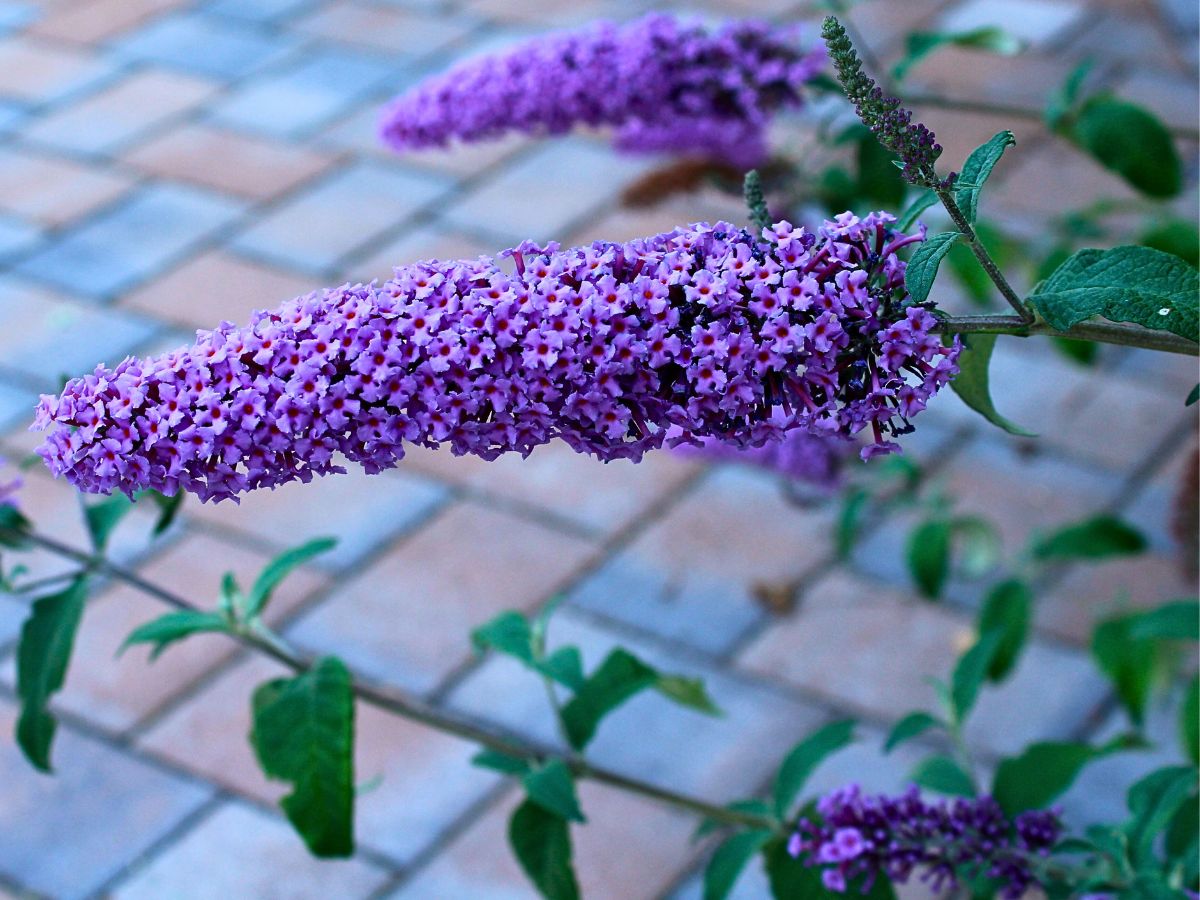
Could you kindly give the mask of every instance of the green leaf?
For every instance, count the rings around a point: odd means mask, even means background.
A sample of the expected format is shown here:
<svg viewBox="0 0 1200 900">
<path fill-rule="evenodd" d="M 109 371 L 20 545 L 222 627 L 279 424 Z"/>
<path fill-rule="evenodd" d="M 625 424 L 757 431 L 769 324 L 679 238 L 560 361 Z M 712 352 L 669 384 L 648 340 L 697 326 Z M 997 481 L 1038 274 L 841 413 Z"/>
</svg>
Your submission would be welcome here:
<svg viewBox="0 0 1200 900">
<path fill-rule="evenodd" d="M 958 232 L 946 232 L 929 236 L 926 241 L 918 245 L 907 265 L 905 276 L 906 287 L 913 303 L 922 303 L 927 299 L 937 274 L 939 265 L 954 243 L 962 235 Z"/>
<path fill-rule="evenodd" d="M 1181 870 L 1183 883 L 1193 884 L 1200 875 L 1200 803 L 1193 801 L 1182 805 L 1168 826 L 1164 844 L 1169 868 L 1176 867 Z"/>
<path fill-rule="evenodd" d="M 862 128 L 858 138 L 856 159 L 858 168 L 856 194 L 871 205 L 876 207 L 895 208 L 903 201 L 908 185 L 892 163 L 897 157 L 881 145 L 876 137 L 867 128 Z"/>
<path fill-rule="evenodd" d="M 204 632 L 230 632 L 230 621 L 221 613 L 183 610 L 165 614 L 138 627 L 129 634 L 117 652 L 118 657 L 134 644 L 149 643 L 154 645 L 150 654 L 150 660 L 154 661 L 170 644 L 194 634 Z"/>
<path fill-rule="evenodd" d="M 993 630 L 981 634 L 975 644 L 960 657 L 953 672 L 951 689 L 955 718 L 960 723 L 966 720 L 977 699 L 979 690 L 992 668 L 997 655 L 1007 636 L 1003 630 Z"/>
<path fill-rule="evenodd" d="M 546 900 L 579 900 L 580 894 L 572 863 L 572 850 L 568 823 L 562 818 L 550 812 L 528 798 L 514 812 L 509 822 L 508 837 L 515 856 L 526 874 Z"/>
<path fill-rule="evenodd" d="M 1134 638 L 1132 632 L 1137 616 L 1126 615 L 1110 619 L 1098 624 L 1093 633 L 1091 649 L 1098 666 L 1112 681 L 1118 697 L 1134 724 L 1140 726 L 1144 720 L 1145 711 L 1161 662 L 1159 648 L 1153 640 Z"/>
<path fill-rule="evenodd" d="M 50 753 L 57 722 L 47 707 L 51 696 L 63 687 L 75 638 L 88 593 L 86 577 L 78 577 L 61 592 L 36 599 L 22 628 L 17 653 L 17 693 L 22 705 L 16 728 L 16 739 L 23 752 L 32 765 L 43 772 L 51 771 Z"/>
<path fill-rule="evenodd" d="M 266 565 L 251 588 L 246 602 L 245 617 L 251 619 L 261 614 L 264 610 L 277 586 L 296 568 L 316 556 L 331 550 L 337 545 L 337 539 L 325 537 L 311 540 L 302 545 L 285 551 L 274 558 Z"/>
<path fill-rule="evenodd" d="M 884 744 L 884 752 L 889 753 L 896 747 L 905 742 L 917 737 L 929 729 L 944 725 L 940 720 L 928 713 L 921 711 L 916 711 L 905 716 L 896 723 L 891 730 Z"/>
<path fill-rule="evenodd" d="M 548 657 L 535 663 L 537 670 L 559 683 L 574 691 L 578 691 L 585 681 L 582 657 L 578 648 L 573 646 L 566 646 L 558 649 Z"/>
<path fill-rule="evenodd" d="M 1046 742 L 1030 745 L 1020 755 L 1002 760 L 996 770 L 992 790 L 993 796 L 1010 817 L 1027 810 L 1045 808 L 1071 786 L 1084 766 L 1101 754 L 1096 749 L 1086 744 L 1069 742 Z"/>
<path fill-rule="evenodd" d="M 29 545 L 25 534 L 31 530 L 31 522 L 14 506 L 6 504 L 0 504 L 0 545 L 12 549 L 21 549 Z"/>
<path fill-rule="evenodd" d="M 1169 131 L 1152 113 L 1137 105 L 1105 93 L 1091 96 L 1076 114 L 1068 119 L 1067 134 L 1074 142 L 1104 166 L 1117 174 L 1142 193 L 1155 198 L 1174 197 L 1182 188 L 1182 166 Z"/>
<path fill-rule="evenodd" d="M 186 496 L 185 491 L 177 490 L 174 494 L 169 496 L 155 490 L 148 490 L 140 492 L 137 496 L 139 500 L 146 496 L 159 508 L 159 515 L 153 528 L 152 535 L 156 537 L 160 536 L 168 530 L 177 517 Z"/>
<path fill-rule="evenodd" d="M 853 739 L 855 721 L 847 719 L 834 722 L 819 729 L 798 743 L 785 758 L 775 778 L 773 793 L 774 809 L 777 816 L 783 818 L 817 766 L 830 755 L 849 744 Z"/>
<path fill-rule="evenodd" d="M 94 549 L 98 552 L 106 551 L 112 535 L 119 523 L 130 511 L 133 505 L 131 500 L 123 494 L 116 494 L 97 503 L 83 503 L 85 523 Z"/>
<path fill-rule="evenodd" d="M 910 574 L 921 593 L 931 599 L 939 598 L 949 572 L 951 527 L 947 519 L 935 518 L 923 522 L 911 531 L 907 544 L 906 557 Z"/>
<path fill-rule="evenodd" d="M 679 705 L 710 715 L 720 715 L 721 711 L 709 695 L 702 679 L 675 675 L 660 675 L 653 687 L 661 694 Z"/>
<path fill-rule="evenodd" d="M 852 488 L 846 491 L 838 517 L 835 534 L 835 541 L 838 558 L 844 560 L 849 558 L 861 528 L 861 521 L 870 503 L 871 497 L 868 491 L 861 488 Z"/>
<path fill-rule="evenodd" d="M 1198 293 L 1200 289 L 1200 278 L 1196 269 L 1174 255 L 1147 247 L 1121 246 L 1107 250 L 1086 249 L 1078 251 L 1036 287 L 1029 301 L 1053 328 L 1062 331 L 1089 318 L 1100 316 L 1115 322 L 1131 322 L 1151 329 L 1168 331 L 1192 341 L 1200 339 Z"/>
<path fill-rule="evenodd" d="M 997 528 L 984 518 L 976 516 L 958 516 L 950 521 L 951 538 L 958 564 L 957 568 L 966 578 L 978 579 L 995 568 L 999 561 L 1002 553 L 1002 541 Z"/>
<path fill-rule="evenodd" d="M 772 832 L 763 830 L 753 830 L 735 833 L 718 846 L 711 856 L 704 873 L 704 900 L 724 900 L 729 894 L 748 862 L 761 850 L 772 837 Z"/>
<path fill-rule="evenodd" d="M 1061 562 L 1077 560 L 1092 560 L 1140 554 L 1147 546 L 1144 536 L 1136 529 L 1113 516 L 1102 514 L 1064 527 L 1036 540 L 1031 548 L 1035 559 L 1042 562 Z"/>
<path fill-rule="evenodd" d="M 767 843 L 763 850 L 764 864 L 767 874 L 772 896 L 776 900 L 826 900 L 830 895 L 822 883 L 820 866 L 807 865 L 807 861 L 792 857 L 787 851 L 786 840 L 782 838 L 775 838 Z"/>
<path fill-rule="evenodd" d="M 1001 636 L 987 670 L 987 678 L 992 681 L 999 681 L 1005 678 L 1014 667 L 1025 643 L 1028 634 L 1033 596 L 1028 584 L 1018 579 L 1009 579 L 998 584 L 991 590 L 985 600 L 979 616 L 978 629 L 980 634 L 998 632 Z"/>
<path fill-rule="evenodd" d="M 1045 112 L 1045 121 L 1049 130 L 1058 131 L 1060 125 L 1072 108 L 1076 105 L 1083 83 L 1094 66 L 1094 60 L 1086 59 L 1077 65 L 1068 75 L 1062 86 L 1051 99 Z"/>
<path fill-rule="evenodd" d="M 353 772 L 354 740 L 354 707 L 351 678 L 344 664 L 335 657 L 322 657 L 305 673 L 289 678 L 274 679 L 259 686 L 254 695 L 251 740 L 264 773 L 270 777 L 292 783 L 294 790 L 280 802 L 284 811 L 313 854 L 319 857 L 346 857 L 354 852 L 353 821 L 355 790 Z"/>
<path fill-rule="evenodd" d="M 1200 675 L 1193 678 L 1187 692 L 1180 714 L 1179 724 L 1181 741 L 1188 759 L 1195 765 L 1200 765 Z"/>
<path fill-rule="evenodd" d="M 480 650 L 489 648 L 514 657 L 530 665 L 534 662 L 533 639 L 532 629 L 527 618 L 518 612 L 512 610 L 503 612 L 471 632 L 471 639 L 476 648 Z"/>
<path fill-rule="evenodd" d="M 1131 634 L 1135 639 L 1149 639 L 1191 641 L 1200 641 L 1200 606 L 1195 599 L 1172 602 L 1137 615 L 1132 625 Z"/>
<path fill-rule="evenodd" d="M 600 721 L 607 715 L 637 693 L 654 685 L 659 677 L 656 671 L 622 648 L 617 648 L 612 651 L 563 708 L 562 721 L 571 745 L 581 751 L 593 737 Z"/>
<path fill-rule="evenodd" d="M 1082 366 L 1092 366 L 1098 358 L 1099 350 L 1099 344 L 1091 341 L 1078 340 L 1056 336 L 1051 336 L 1052 346 L 1064 357 Z"/>
<path fill-rule="evenodd" d="M 1030 437 L 1035 435 L 1001 415 L 996 409 L 990 394 L 989 379 L 989 366 L 997 335 L 991 334 L 971 334 L 962 336 L 964 347 L 958 359 L 959 373 L 950 383 L 952 389 L 968 407 L 979 413 L 988 421 L 1011 434 Z"/>
<path fill-rule="evenodd" d="M 1135 868 L 1142 869 L 1153 861 L 1153 842 L 1170 824 L 1178 809 L 1192 797 L 1197 787 L 1197 772 L 1192 766 L 1174 766 L 1155 770 L 1134 784 L 1128 791 L 1126 803 L 1133 817 L 1126 829 L 1128 837 L 1130 858 Z"/>
<path fill-rule="evenodd" d="M 522 776 L 529 772 L 531 768 L 530 763 L 523 759 L 493 750 L 485 749 L 474 755 L 470 761 L 473 765 L 512 776 Z"/>
<path fill-rule="evenodd" d="M 1189 407 L 1197 403 L 1200 398 L 1200 384 L 1197 384 L 1189 393 L 1185 401 L 1185 406 Z"/>
<path fill-rule="evenodd" d="M 922 760 L 913 771 L 911 778 L 915 783 L 930 790 L 946 795 L 972 797 L 977 793 L 971 778 L 955 760 L 946 756 L 933 756 Z"/>
<path fill-rule="evenodd" d="M 772 816 L 771 806 L 765 801 L 755 798 L 726 803 L 724 808 L 732 811 L 748 813 L 769 820 Z M 721 829 L 728 827 L 728 823 L 714 818 L 704 818 L 693 835 L 693 841 L 698 840 Z"/>
<path fill-rule="evenodd" d="M 1021 51 L 1023 45 L 1019 39 L 996 26 L 984 26 L 960 32 L 911 32 L 907 35 L 905 55 L 892 69 L 893 78 L 898 81 L 903 80 L 914 65 L 938 48 L 944 46 L 957 46 L 966 48 L 984 50 L 1003 55 L 1013 55 Z"/>
<path fill-rule="evenodd" d="M 996 294 L 995 286 L 986 272 L 980 265 L 969 245 L 959 242 L 954 244 L 945 261 L 963 288 L 969 299 L 981 307 L 986 307 L 991 304 Z M 979 222 L 974 225 L 977 239 L 984 245 L 1001 270 L 1007 270 L 1012 266 L 1024 262 L 1025 254 L 1012 239 L 999 229 L 986 222 Z"/>
<path fill-rule="evenodd" d="M 1016 141 L 1012 132 L 1006 130 L 998 133 L 985 143 L 973 150 L 966 161 L 957 181 L 967 186 L 955 189 L 955 202 L 960 208 L 970 223 L 975 223 L 978 213 L 979 194 L 1007 147 L 1015 145 Z"/>
<path fill-rule="evenodd" d="M 575 789 L 574 776 L 566 763 L 559 759 L 553 759 L 523 775 L 522 782 L 530 799 L 546 810 L 566 820 L 581 822 L 586 821 L 580 808 Z"/>
<path fill-rule="evenodd" d="M 1154 223 L 1140 234 L 1137 242 L 1142 245 L 1177 256 L 1194 267 L 1200 267 L 1200 231 L 1195 223 L 1185 219 L 1171 218 Z"/>
<path fill-rule="evenodd" d="M 900 215 L 895 226 L 897 232 L 908 233 L 916 224 L 921 214 L 938 202 L 937 195 L 932 191 L 924 189 Z"/>
</svg>

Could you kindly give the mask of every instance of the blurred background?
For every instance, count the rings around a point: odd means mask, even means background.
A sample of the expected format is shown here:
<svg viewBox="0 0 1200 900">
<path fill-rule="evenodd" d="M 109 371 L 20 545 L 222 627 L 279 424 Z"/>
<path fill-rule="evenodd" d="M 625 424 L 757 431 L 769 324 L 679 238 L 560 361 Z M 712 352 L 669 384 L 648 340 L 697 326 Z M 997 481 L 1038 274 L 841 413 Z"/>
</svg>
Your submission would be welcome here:
<svg viewBox="0 0 1200 900">
<path fill-rule="evenodd" d="M 187 343 L 193 331 L 323 285 L 388 276 L 393 264 L 493 252 L 525 238 L 622 241 L 698 220 L 746 218 L 740 197 L 702 179 L 682 192 L 622 198 L 669 160 L 618 156 L 600 133 L 393 156 L 375 142 L 377 110 L 387 98 L 456 60 L 554 28 L 659 9 L 816 22 L 822 11 L 792 0 L 730 0 L 671 4 L 618 0 L 46 0 L 0 3 L 0 453 L 18 461 L 38 442 L 26 431 L 37 394 L 97 364 Z M 759 790 L 788 746 L 823 720 L 852 714 L 868 737 L 819 771 L 819 789 L 854 780 L 876 789 L 902 786 L 920 745 L 883 757 L 878 744 L 896 715 L 934 702 L 925 675 L 943 676 L 969 639 L 978 585 L 955 577 L 940 605 L 916 598 L 904 566 L 905 513 L 873 522 L 847 564 L 834 562 L 835 503 L 798 504 L 784 474 L 660 452 L 639 465 L 599 464 L 558 445 L 494 463 L 417 450 L 396 471 L 370 478 L 355 473 L 203 508 L 190 500 L 166 537 L 148 545 L 153 511 L 137 509 L 113 543 L 116 557 L 202 605 L 213 604 L 224 570 L 248 580 L 277 551 L 319 534 L 339 537 L 339 548 L 286 583 L 273 611 L 278 626 L 305 650 L 337 653 L 364 675 L 551 740 L 539 686 L 502 660 L 473 657 L 468 629 L 507 608 L 534 609 L 559 592 L 568 596 L 550 637 L 581 644 L 590 665 L 619 640 L 664 668 L 704 676 L 726 716 L 712 721 L 643 696 L 615 715 L 594 746 L 600 763 L 719 801 Z M 218 636 L 199 636 L 150 665 L 141 650 L 112 658 L 128 631 L 160 612 L 152 600 L 111 584 L 90 603 L 65 691 L 53 778 L 32 772 L 8 737 L 15 715 L 12 651 L 25 609 L 14 597 L 0 598 L 0 897 L 526 898 L 532 893 L 505 846 L 503 826 L 517 794 L 494 774 L 470 767 L 471 745 L 360 708 L 358 777 L 381 780 L 360 798 L 358 856 L 346 862 L 312 861 L 274 806 L 284 789 L 259 775 L 247 740 L 250 691 L 276 668 Z M 1194 592 L 1170 526 L 1172 502 L 1189 462 L 1196 415 L 1181 402 L 1198 378 L 1195 360 L 1105 348 L 1103 379 L 1047 342 L 1009 339 L 998 347 L 992 382 L 1000 411 L 1044 437 L 1021 441 L 985 424 L 946 391 L 921 418 L 905 448 L 929 479 L 996 523 L 1011 554 L 1031 531 L 1100 511 L 1118 512 L 1147 533 L 1152 551 L 1133 560 L 1057 572 L 1041 591 L 1036 636 L 1016 677 L 984 698 L 968 738 L 986 762 L 1035 738 L 1105 737 L 1121 727 L 1108 687 L 1086 658 L 1091 622 L 1116 603 L 1151 604 Z M 1037 118 L 919 106 L 954 169 L 972 148 L 1005 127 L 1017 134 L 985 196 L 985 211 L 1020 266 L 1063 240 L 1116 243 L 1157 215 L 1196 221 L 1197 11 L 1192 0 L 884 0 L 857 4 L 848 14 L 883 64 L 899 57 L 906 32 L 1001 26 L 1025 46 L 1015 57 L 947 47 L 913 68 L 907 91 L 1038 109 L 1084 57 L 1097 61 L 1090 77 L 1178 127 L 1187 190 L 1147 213 L 1124 182 L 1046 132 Z M 587 898 L 697 898 L 704 846 L 688 842 L 694 823 L 680 814 L 586 783 L 581 796 L 592 823 L 574 833 Z M 1120 815 L 1124 785 L 1151 764 L 1146 754 L 1097 763 L 1066 800 L 1074 822 Z M 19 502 L 42 530 L 84 546 L 74 491 L 31 469 Z M 814 143 L 820 104 L 776 123 L 774 147 L 795 156 Z M 1068 215 L 1105 197 L 1102 226 L 1073 234 Z M 968 307 L 971 286 L 944 280 L 939 300 Z M 757 871 L 739 886 L 739 898 L 768 895 Z M 1150 720 L 1172 746 L 1170 714 L 1158 704 Z M 62 564 L 33 556 L 37 576 Z"/>
</svg>

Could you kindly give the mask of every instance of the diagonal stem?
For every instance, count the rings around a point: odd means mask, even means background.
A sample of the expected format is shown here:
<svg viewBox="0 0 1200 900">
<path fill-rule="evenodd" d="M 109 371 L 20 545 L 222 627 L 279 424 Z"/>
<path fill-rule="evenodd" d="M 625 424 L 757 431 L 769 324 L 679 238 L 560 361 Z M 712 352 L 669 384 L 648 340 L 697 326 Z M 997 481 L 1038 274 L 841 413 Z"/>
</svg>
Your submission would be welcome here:
<svg viewBox="0 0 1200 900">
<path fill-rule="evenodd" d="M 1135 347 L 1190 356 L 1200 355 L 1200 345 L 1187 339 L 1171 333 L 1124 325 L 1096 322 L 1079 323 L 1064 331 L 1060 331 L 1041 321 L 1027 322 L 1018 316 L 1004 315 L 981 315 L 943 318 L 937 328 L 944 333 L 979 333 L 1008 334 L 1021 337 L 1041 335 Z"/>
<path fill-rule="evenodd" d="M 1034 315 L 1011 286 L 980 240 L 977 234 L 961 209 L 948 188 L 938 186 L 933 188 L 938 198 L 949 214 L 956 227 L 963 236 L 982 268 L 1023 322 L 1031 325 L 1034 321 Z"/>
</svg>

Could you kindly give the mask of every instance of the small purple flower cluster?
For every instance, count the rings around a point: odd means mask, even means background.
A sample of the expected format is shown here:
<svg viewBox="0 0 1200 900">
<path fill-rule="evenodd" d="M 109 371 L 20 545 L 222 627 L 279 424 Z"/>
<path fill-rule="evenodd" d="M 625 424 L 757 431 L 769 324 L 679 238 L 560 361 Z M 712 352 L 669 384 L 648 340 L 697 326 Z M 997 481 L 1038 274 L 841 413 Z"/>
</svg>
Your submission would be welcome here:
<svg viewBox="0 0 1200 900">
<path fill-rule="evenodd" d="M 576 31 L 552 34 L 529 41 L 505 53 L 471 60 L 419 85 L 391 102 L 382 113 L 381 137 L 397 151 L 445 145 L 452 138 L 475 142 L 510 132 L 561 134 L 578 125 L 617 127 L 617 146 L 630 152 L 673 152 L 705 156 L 749 168 L 767 157 L 765 129 L 774 110 L 801 105 L 800 87 L 820 72 L 825 60 L 823 48 L 804 53 L 795 46 L 795 34 L 758 20 L 733 21 L 713 31 L 657 13 L 623 25 L 601 22 Z"/>
<path fill-rule="evenodd" d="M 1043 810 L 1026 811 L 1010 820 L 992 797 L 933 802 L 923 800 L 916 785 L 900 796 L 864 796 L 856 784 L 828 794 L 818 802 L 819 823 L 802 818 L 787 847 L 790 854 L 822 868 L 822 880 L 828 890 L 843 894 L 851 882 L 857 881 L 865 894 L 880 875 L 895 883 L 904 883 L 917 871 L 935 894 L 954 888 L 961 879 L 986 878 L 994 883 L 999 895 L 1009 900 L 1022 896 L 1037 881 L 1030 862 L 1047 855 L 1063 831 L 1056 813 Z"/>
<path fill-rule="evenodd" d="M 785 433 L 780 440 L 767 443 L 760 447 L 742 449 L 712 438 L 705 439 L 701 445 L 683 444 L 676 451 L 683 456 L 719 462 L 741 463 L 756 466 L 779 474 L 792 481 L 812 486 L 823 492 L 832 492 L 841 485 L 843 465 L 851 453 L 852 445 L 836 438 L 823 436 L 800 430 L 793 430 Z"/>
<path fill-rule="evenodd" d="M 863 456 L 900 449 L 883 436 L 912 430 L 907 420 L 956 373 L 957 344 L 946 348 L 932 331 L 936 319 L 922 307 L 904 307 L 904 266 L 895 251 L 920 238 L 894 232 L 892 216 L 880 213 L 860 219 L 847 212 L 814 234 L 781 221 L 758 237 L 727 223 L 702 223 L 626 244 L 600 242 L 567 251 L 525 243 L 502 254 L 511 271 L 492 259 L 410 264 L 382 285 L 349 285 L 296 298 L 274 311 L 258 311 L 246 328 L 227 323 L 198 335 L 195 345 L 145 360 L 130 359 L 69 382 L 60 396 L 42 396 L 34 428 L 53 427 L 39 451 L 53 471 L 87 492 L 185 489 L 212 500 L 341 470 L 339 456 L 375 472 L 396 465 L 408 442 L 491 459 L 509 450 L 525 454 L 556 437 L 601 459 L 640 458 L 645 450 L 711 438 L 742 447 L 760 446 L 794 429 L 845 437 L 870 427 L 875 439 Z"/>
</svg>

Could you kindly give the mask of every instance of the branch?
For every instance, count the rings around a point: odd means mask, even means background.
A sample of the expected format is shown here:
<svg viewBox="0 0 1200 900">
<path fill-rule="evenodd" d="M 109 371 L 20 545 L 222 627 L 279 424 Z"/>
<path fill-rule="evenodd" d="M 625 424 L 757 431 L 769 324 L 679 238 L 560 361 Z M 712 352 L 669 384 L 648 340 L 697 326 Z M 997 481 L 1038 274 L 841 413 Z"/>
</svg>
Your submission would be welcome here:
<svg viewBox="0 0 1200 900">
<path fill-rule="evenodd" d="M 501 753 L 535 763 L 560 759 L 577 776 L 613 786 L 727 825 L 775 831 L 780 825 L 769 818 L 726 808 L 597 766 L 520 735 L 484 724 L 469 716 L 435 707 L 422 699 L 392 687 L 372 684 L 355 675 L 352 684 L 353 692 L 360 700 L 385 711 L 484 746 Z M 201 611 L 201 607 L 103 556 L 90 554 L 42 534 L 28 531 L 11 531 L 12 535 L 127 584 L 179 610 Z M 244 630 L 228 633 L 238 641 L 274 659 L 297 673 L 309 670 L 316 660 L 291 647 L 280 638 L 264 629 Z"/>
<path fill-rule="evenodd" d="M 998 315 L 972 316 L 943 318 L 937 329 L 944 333 L 981 333 L 1008 334 L 1017 336 L 1046 335 L 1064 338 L 1120 345 L 1193 356 L 1200 355 L 1200 345 L 1172 333 L 1125 325 L 1087 322 L 1078 324 L 1064 331 L 1060 331 L 1041 321 L 1027 322 L 1018 316 Z"/>
</svg>

